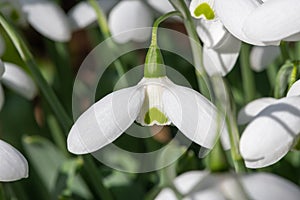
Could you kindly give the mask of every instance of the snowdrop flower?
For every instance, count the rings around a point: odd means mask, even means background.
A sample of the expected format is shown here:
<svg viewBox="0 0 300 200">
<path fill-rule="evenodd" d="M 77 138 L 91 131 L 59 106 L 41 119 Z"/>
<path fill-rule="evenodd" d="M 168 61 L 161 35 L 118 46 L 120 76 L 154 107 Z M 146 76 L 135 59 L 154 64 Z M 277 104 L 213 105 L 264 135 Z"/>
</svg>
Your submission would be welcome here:
<svg viewBox="0 0 300 200">
<path fill-rule="evenodd" d="M 241 45 L 241 42 L 229 33 L 220 20 L 218 14 L 215 10 L 214 0 L 192 0 L 190 6 L 190 11 L 192 16 L 197 19 L 197 24 L 196 29 L 198 34 L 204 45 L 203 48 L 203 58 L 204 66 L 206 70 L 209 75 L 221 74 L 223 76 L 230 72 L 235 64 L 238 57 Z"/>
<path fill-rule="evenodd" d="M 2 83 L 8 87 L 12 89 L 23 96 L 28 99 L 33 99 L 37 93 L 37 89 L 34 83 L 30 77 L 19 67 L 16 65 L 12 63 L 3 63 L 0 59 L 0 83 Z M 2 108 L 4 101 L 4 93 L 1 84 L 0 85 L 0 109 Z"/>
<path fill-rule="evenodd" d="M 237 177 L 232 174 L 209 174 L 209 172 L 203 171 L 189 171 L 177 177 L 173 182 L 175 187 L 184 196 L 183 200 L 200 200 L 204 199 L 215 200 L 223 200 L 227 199 L 236 200 L 248 199 L 263 200 L 267 199 L 278 200 L 286 199 L 293 200 L 298 200 L 300 195 L 300 189 L 293 183 L 273 174 L 265 173 L 257 173 L 242 175 L 241 177 Z M 161 191 L 155 199 L 156 200 L 177 200 L 175 193 L 170 189 L 166 188 Z"/>
<path fill-rule="evenodd" d="M 238 117 L 240 125 L 252 121 L 246 128 L 241 136 L 240 149 L 242 155 L 248 168 L 261 168 L 275 163 L 283 157 L 299 142 L 300 126 L 300 81 L 293 84 L 286 97 L 281 99 L 265 98 L 258 99 L 245 106 L 240 112 Z"/>
<path fill-rule="evenodd" d="M 93 105 L 79 117 L 71 129 L 67 141 L 69 151 L 76 154 L 81 154 L 94 152 L 117 139 L 135 120 L 143 126 L 161 125 L 159 126 L 174 124 L 187 137 L 196 143 L 206 148 L 211 149 L 215 143 L 218 135 L 218 130 L 227 131 L 222 127 L 223 123 L 219 118 L 216 107 L 209 101 L 199 93 L 191 89 L 174 84 L 171 80 L 166 77 L 166 72 L 160 52 L 157 46 L 151 45 L 148 51 L 144 68 L 144 78 L 135 86 L 116 91 L 108 95 Z"/>
<path fill-rule="evenodd" d="M 260 72 L 264 70 L 280 55 L 280 48 L 277 46 L 253 46 L 250 53 L 250 65 L 253 70 L 257 72 Z"/>
<path fill-rule="evenodd" d="M 274 0 L 270 1 L 264 0 L 246 0 L 242 1 L 238 0 L 215 0 L 216 10 L 220 18 L 224 25 L 234 36 L 243 41 L 254 45 L 263 46 L 272 44 L 273 45 L 278 45 L 281 40 L 294 41 L 300 41 L 300 12 L 299 14 L 300 6 L 300 2 L 297 0 Z"/>
<path fill-rule="evenodd" d="M 13 147 L 7 143 L 1 140 L 0 141 L 0 164 L 1 162 L 0 169 L 0 181 L 5 181 L 3 182 L 10 181 L 14 181 L 23 178 L 27 178 L 28 176 L 28 164 L 26 160 L 20 152 Z"/>
</svg>

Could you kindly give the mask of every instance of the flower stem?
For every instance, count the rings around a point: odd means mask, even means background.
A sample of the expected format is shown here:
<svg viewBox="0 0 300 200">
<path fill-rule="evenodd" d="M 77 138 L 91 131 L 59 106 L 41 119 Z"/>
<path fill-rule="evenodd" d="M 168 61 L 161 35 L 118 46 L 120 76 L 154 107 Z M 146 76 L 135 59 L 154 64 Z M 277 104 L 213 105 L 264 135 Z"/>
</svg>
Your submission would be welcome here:
<svg viewBox="0 0 300 200">
<path fill-rule="evenodd" d="M 116 44 L 110 39 L 112 36 L 110 32 L 106 17 L 103 11 L 100 7 L 96 0 L 89 0 L 90 5 L 92 6 L 96 13 L 97 17 L 97 21 L 104 38 L 107 39 L 108 39 L 107 42 L 108 46 L 113 54 L 117 48 Z M 117 59 L 113 62 L 114 64 L 119 77 L 122 77 L 125 73 L 125 69 L 119 59 Z M 127 85 L 129 85 L 128 84 L 127 80 L 124 80 L 124 84 Z"/>
<path fill-rule="evenodd" d="M 243 43 L 242 45 L 240 57 L 240 61 L 241 71 L 242 75 L 243 87 L 245 94 L 245 99 L 246 103 L 249 102 L 255 98 L 255 83 L 254 79 L 253 72 L 250 67 L 249 57 L 250 51 L 250 45 Z"/>
<path fill-rule="evenodd" d="M 169 1 L 176 9 L 177 10 L 181 12 L 184 22 L 184 24 L 188 34 L 192 50 L 194 63 L 196 68 L 195 72 L 198 82 L 200 92 L 206 97 L 209 98 L 210 96 L 210 91 L 209 93 L 211 86 L 210 81 L 206 72 L 204 69 L 202 55 L 202 47 L 196 31 L 194 23 L 189 11 L 184 1 L 182 0 L 169 0 Z"/>
<path fill-rule="evenodd" d="M 144 68 L 144 77 L 151 78 L 156 78 L 166 76 L 166 70 L 161 52 L 158 46 L 157 39 L 157 31 L 160 24 L 162 22 L 170 17 L 177 15 L 180 15 L 180 12 L 176 11 L 172 11 L 174 12 L 167 13 L 164 15 L 160 17 L 154 22 L 152 30 L 152 37 L 150 46 L 146 56 Z"/>
<path fill-rule="evenodd" d="M 290 59 L 289 52 L 288 54 L 287 42 L 283 41 L 281 41 L 280 45 L 281 55 L 284 63 L 285 61 Z"/>
</svg>

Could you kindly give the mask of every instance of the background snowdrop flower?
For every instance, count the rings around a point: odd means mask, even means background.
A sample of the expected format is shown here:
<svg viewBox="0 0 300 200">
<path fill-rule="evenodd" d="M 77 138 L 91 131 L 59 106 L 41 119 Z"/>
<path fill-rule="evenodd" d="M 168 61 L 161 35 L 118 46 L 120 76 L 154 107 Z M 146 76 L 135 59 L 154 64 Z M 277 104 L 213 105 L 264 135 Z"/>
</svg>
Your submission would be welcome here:
<svg viewBox="0 0 300 200">
<path fill-rule="evenodd" d="M 243 123 L 251 121 L 242 134 L 240 144 L 240 150 L 245 162 L 246 166 L 250 168 L 261 168 L 275 163 L 287 154 L 289 150 L 291 150 L 298 141 L 300 132 L 300 107 L 299 103 L 300 99 L 299 81 L 292 86 L 291 91 L 287 97 L 278 100 L 270 98 L 264 98 L 256 100 L 248 104 L 239 114 L 239 122 Z"/>
<path fill-rule="evenodd" d="M 221 22 L 218 17 L 217 12 L 215 12 L 214 0 L 192 0 L 190 6 L 190 11 L 192 16 L 197 19 L 197 23 L 196 28 L 198 34 L 200 38 L 204 43 L 203 50 L 203 58 L 204 66 L 206 70 L 209 75 L 221 74 L 223 76 L 230 72 L 234 65 L 238 57 L 240 49 L 241 42 L 229 33 Z"/>
<path fill-rule="evenodd" d="M 189 138 L 198 144 L 207 148 L 211 149 L 215 142 L 217 137 L 217 130 L 218 124 L 216 123 L 217 111 L 213 104 L 200 94 L 192 89 L 176 85 L 165 76 L 157 78 L 143 78 L 136 86 L 119 90 L 108 95 L 96 103 L 81 115 L 72 128 L 68 137 L 68 148 L 70 152 L 80 154 L 93 152 L 112 142 L 124 132 L 135 120 L 144 126 L 159 125 L 168 125 L 172 123 L 177 126 L 179 130 Z"/>
<path fill-rule="evenodd" d="M 235 36 L 242 41 L 259 46 L 274 45 L 278 45 L 281 40 L 293 40 L 298 41 L 300 38 L 300 23 L 298 23 L 300 16 L 299 12 L 300 6 L 299 1 L 295 0 L 289 0 L 285 1 L 277 0 L 267 1 L 247 0 L 243 1 L 235 0 L 230 0 L 226 1 L 220 0 L 215 0 L 216 10 L 225 27 Z"/>
<path fill-rule="evenodd" d="M 26 15 L 27 20 L 34 29 L 44 36 L 52 40 L 60 42 L 66 42 L 70 40 L 71 36 L 71 30 L 68 18 L 64 11 L 55 2 L 48 0 L 20 0 L 22 10 Z"/>
<path fill-rule="evenodd" d="M 76 31 L 87 27 L 97 21 L 97 16 L 95 11 L 92 7 L 88 2 L 82 1 L 77 4 L 69 10 L 67 14 L 71 25 L 72 31 Z M 97 1 L 102 10 L 106 13 L 119 1 L 116 0 L 108 0 L 110 1 L 104 0 L 99 0 L 101 1 Z"/>
<path fill-rule="evenodd" d="M 204 199 L 217 200 L 222 200 L 229 199 L 233 200 L 250 199 L 261 200 L 270 199 L 279 200 L 284 199 L 295 200 L 299 199 L 300 189 L 294 184 L 278 176 L 266 173 L 258 173 L 242 175 L 240 178 L 232 174 L 210 174 L 205 171 L 190 171 L 178 176 L 173 182 L 175 187 L 183 196 L 183 200 L 200 200 Z M 161 191 L 155 199 L 156 200 L 177 200 L 175 193 L 170 189 L 166 188 Z"/>
<path fill-rule="evenodd" d="M 9 181 L 14 181 L 23 178 L 27 178 L 28 176 L 28 164 L 26 160 L 20 152 L 13 147 L 7 143 L 1 140 L 0 141 L 0 164 L 1 162 L 0 169 L 0 181 L 6 182 Z"/>
<path fill-rule="evenodd" d="M 5 85 L 18 93 L 28 99 L 33 99 L 37 93 L 37 89 L 34 82 L 32 80 L 21 68 L 14 64 L 0 61 L 0 83 L 2 83 Z M 0 110 L 3 105 L 4 101 L 4 95 L 3 90 L 1 84 L 0 85 Z"/>
<path fill-rule="evenodd" d="M 280 48 L 277 46 L 253 46 L 250 53 L 250 65 L 253 70 L 257 72 L 261 72 L 262 71 L 276 59 L 280 54 Z"/>
<path fill-rule="evenodd" d="M 150 11 L 147 7 L 142 1 L 136 0 L 125 0 L 119 2 L 111 11 L 108 18 L 108 23 L 112 34 L 116 42 L 123 43 L 127 42 L 131 40 L 138 41 L 146 41 L 150 36 L 151 32 L 147 29 L 142 29 L 145 27 L 151 27 L 153 21 L 153 17 Z"/>
</svg>

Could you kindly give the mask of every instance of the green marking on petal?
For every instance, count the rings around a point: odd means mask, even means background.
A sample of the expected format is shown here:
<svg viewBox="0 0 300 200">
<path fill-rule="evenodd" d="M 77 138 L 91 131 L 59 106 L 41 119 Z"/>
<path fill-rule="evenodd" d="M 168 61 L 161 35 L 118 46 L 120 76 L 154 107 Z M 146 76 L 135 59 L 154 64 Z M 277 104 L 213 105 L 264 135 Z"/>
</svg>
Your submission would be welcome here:
<svg viewBox="0 0 300 200">
<path fill-rule="evenodd" d="M 195 16 L 200 17 L 202 15 L 204 15 L 207 20 L 211 20 L 215 18 L 215 15 L 213 10 L 208 3 L 203 3 L 198 6 L 197 7 L 194 11 Z"/>
<path fill-rule="evenodd" d="M 149 110 L 145 115 L 144 121 L 146 124 L 150 124 L 154 121 L 156 121 L 161 124 L 163 124 L 167 122 L 168 122 L 168 118 L 158 109 L 154 107 L 150 109 Z"/>
</svg>

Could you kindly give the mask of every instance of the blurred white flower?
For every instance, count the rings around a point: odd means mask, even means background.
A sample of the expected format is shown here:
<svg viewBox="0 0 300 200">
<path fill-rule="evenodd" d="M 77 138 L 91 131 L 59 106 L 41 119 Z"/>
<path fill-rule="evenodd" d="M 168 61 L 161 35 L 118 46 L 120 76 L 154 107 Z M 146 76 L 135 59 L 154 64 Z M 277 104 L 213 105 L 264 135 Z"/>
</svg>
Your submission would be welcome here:
<svg viewBox="0 0 300 200">
<path fill-rule="evenodd" d="M 277 46 L 253 46 L 250 53 L 250 65 L 253 70 L 257 72 L 260 72 L 264 70 L 280 55 L 280 48 Z"/>
<path fill-rule="evenodd" d="M 272 44 L 273 45 L 278 45 L 281 40 L 294 41 L 300 41 L 300 2 L 297 0 L 268 0 L 242 0 L 244 1 L 236 0 L 215 0 L 216 10 L 220 18 L 224 25 L 234 36 L 243 41 L 254 45 L 263 46 Z"/>
<path fill-rule="evenodd" d="M 111 32 L 117 42 L 121 43 L 125 43 L 131 40 L 139 42 L 144 41 L 150 38 L 151 33 L 151 29 L 143 29 L 146 27 L 151 27 L 154 19 L 151 11 L 143 1 L 139 0 L 123 0 L 118 3 L 111 11 L 108 18 L 108 21 Z M 172 7 L 167 0 L 154 1 L 148 0 L 147 2 L 152 6 L 158 10 L 162 12 L 167 12 L 171 11 Z"/>
<path fill-rule="evenodd" d="M 33 99 L 37 93 L 37 89 L 34 82 L 32 80 L 21 68 L 16 65 L 12 63 L 2 62 L 0 59 L 0 109 L 2 108 L 4 101 L 4 93 L 1 85 L 2 83 L 6 86 L 10 88 L 18 93 L 28 99 Z"/>
<path fill-rule="evenodd" d="M 224 200 L 228 199 L 233 200 L 248 200 L 246 199 L 264 200 L 268 199 L 277 200 L 287 199 L 292 200 L 298 200 L 300 195 L 300 189 L 294 184 L 276 175 L 265 173 L 259 173 L 247 174 L 239 176 L 232 174 L 209 174 L 209 172 L 203 171 L 189 171 L 177 177 L 173 182 L 176 189 L 183 195 L 182 199 L 187 200 Z M 176 194 L 171 189 L 167 188 L 161 191 L 155 199 L 156 200 L 177 200 Z"/>
<path fill-rule="evenodd" d="M 5 142 L 1 140 L 0 141 L 0 164 L 1 162 L 0 169 L 0 181 L 6 182 L 7 181 L 14 181 L 23 178 L 27 178 L 28 176 L 28 164 L 26 160 L 21 153 L 12 146 Z"/>
<path fill-rule="evenodd" d="M 261 168 L 275 163 L 287 154 L 294 146 L 299 141 L 300 127 L 300 81 L 296 81 L 291 88 L 286 97 L 278 100 L 271 98 L 262 98 L 251 102 L 242 109 L 239 113 L 238 120 L 240 124 L 251 122 L 246 128 L 241 136 L 240 149 L 242 155 L 248 168 Z"/>
<path fill-rule="evenodd" d="M 224 26 L 218 17 L 218 13 L 215 10 L 214 0 L 192 0 L 190 6 L 190 11 L 192 16 L 197 19 L 197 23 L 196 28 L 198 34 L 203 43 L 203 58 L 204 66 L 207 72 L 210 76 L 217 74 L 224 76 L 231 71 L 234 66 L 239 55 L 240 48 L 241 46 L 241 42 L 229 33 Z"/>
<path fill-rule="evenodd" d="M 93 105 L 79 117 L 73 126 L 68 136 L 68 150 L 73 153 L 79 154 L 90 153 L 95 151 L 112 142 L 122 134 L 135 120 L 144 126 L 159 125 L 168 125 L 172 123 L 187 137 L 196 143 L 206 148 L 211 149 L 215 143 L 218 135 L 218 125 L 224 125 L 217 123 L 217 111 L 214 105 L 199 93 L 189 88 L 176 85 L 165 76 L 158 78 L 143 78 L 136 86 L 123 89 L 114 92 L 108 95 Z M 225 127 L 222 131 L 226 131 Z"/>
</svg>

